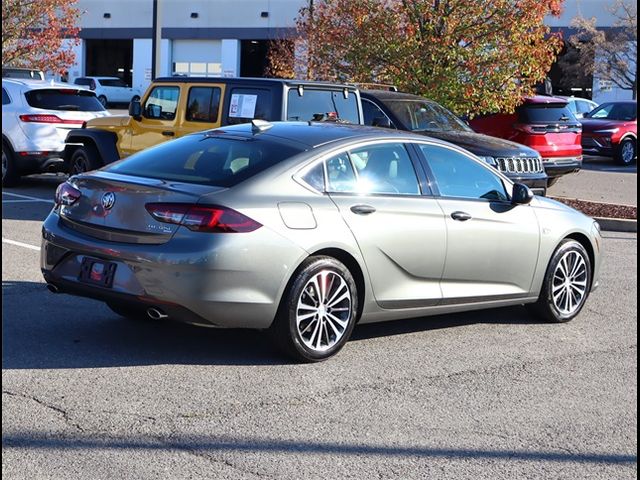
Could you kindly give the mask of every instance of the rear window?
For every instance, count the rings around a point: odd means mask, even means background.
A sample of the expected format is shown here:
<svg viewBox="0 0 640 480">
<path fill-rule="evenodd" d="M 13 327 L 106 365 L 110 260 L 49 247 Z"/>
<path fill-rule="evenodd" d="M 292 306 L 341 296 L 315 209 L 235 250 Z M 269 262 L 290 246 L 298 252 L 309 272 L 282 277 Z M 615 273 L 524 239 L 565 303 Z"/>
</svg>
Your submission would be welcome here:
<svg viewBox="0 0 640 480">
<path fill-rule="evenodd" d="M 87 111 L 104 111 L 105 109 L 97 99 L 94 93 L 86 90 L 66 89 L 38 89 L 25 92 L 25 97 L 28 103 L 31 107 L 49 110 L 60 110 Z"/>
<path fill-rule="evenodd" d="M 351 91 L 345 99 L 343 91 L 303 89 L 303 96 L 300 96 L 297 89 L 290 89 L 288 93 L 287 120 L 292 121 L 334 121 L 339 120 L 355 124 L 359 124 L 358 108 L 356 95 Z"/>
<path fill-rule="evenodd" d="M 231 93 L 228 112 L 227 113 L 227 124 L 238 124 L 250 122 L 253 119 L 270 120 L 274 120 L 272 109 L 272 98 L 270 90 L 263 89 L 233 88 Z"/>
<path fill-rule="evenodd" d="M 577 121 L 567 104 L 528 104 L 518 108 L 517 112 L 520 123 L 548 123 L 569 122 L 573 122 Z"/>
<path fill-rule="evenodd" d="M 232 187 L 250 178 L 274 165 L 303 151 L 302 149 L 263 138 L 227 136 L 215 133 L 190 135 L 142 151 L 105 169 L 114 173 L 188 183 L 225 187 Z"/>
</svg>

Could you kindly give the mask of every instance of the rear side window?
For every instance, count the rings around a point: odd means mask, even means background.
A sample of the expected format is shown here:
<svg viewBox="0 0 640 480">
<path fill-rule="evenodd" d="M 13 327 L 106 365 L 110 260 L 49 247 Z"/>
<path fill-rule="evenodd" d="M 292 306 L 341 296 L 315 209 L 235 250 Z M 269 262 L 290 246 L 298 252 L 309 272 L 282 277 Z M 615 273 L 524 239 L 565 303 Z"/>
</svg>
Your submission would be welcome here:
<svg viewBox="0 0 640 480">
<path fill-rule="evenodd" d="M 190 87 L 187 103 L 186 121 L 203 122 L 213 123 L 217 122 L 221 95 L 221 89 L 217 87 Z"/>
<path fill-rule="evenodd" d="M 231 187 L 303 151 L 286 144 L 263 138 L 226 137 L 220 134 L 200 134 L 187 136 L 139 152 L 107 168 L 111 172 L 127 175 L 139 176 L 164 180 L 224 187 Z"/>
<path fill-rule="evenodd" d="M 520 123 L 525 123 L 529 124 L 534 123 L 547 123 L 570 122 L 575 122 L 576 119 L 567 104 L 530 104 L 521 106 L 517 110 L 518 117 Z"/>
<path fill-rule="evenodd" d="M 4 87 L 3 89 L 2 87 L 2 104 L 5 105 L 10 104 L 11 102 L 10 97 L 9 97 L 7 92 Z"/>
<path fill-rule="evenodd" d="M 287 120 L 292 121 L 332 121 L 339 120 L 355 124 L 359 124 L 358 106 L 356 95 L 351 91 L 345 99 L 343 91 L 304 89 L 302 97 L 299 93 L 297 89 L 290 89 L 288 93 Z"/>
<path fill-rule="evenodd" d="M 271 90 L 261 89 L 235 88 L 231 90 L 229 109 L 227 113 L 228 119 L 228 124 L 238 124 L 250 122 L 252 119 L 273 120 L 272 103 Z"/>
<path fill-rule="evenodd" d="M 128 88 L 128 86 L 123 80 L 119 79 L 99 79 L 99 81 L 102 86 L 111 87 L 117 87 Z"/>
<path fill-rule="evenodd" d="M 71 89 L 38 89 L 25 92 L 25 97 L 28 103 L 31 107 L 49 110 L 99 111 L 104 111 L 105 109 L 97 99 L 94 93 L 86 90 L 78 90 L 70 88 Z"/>
</svg>

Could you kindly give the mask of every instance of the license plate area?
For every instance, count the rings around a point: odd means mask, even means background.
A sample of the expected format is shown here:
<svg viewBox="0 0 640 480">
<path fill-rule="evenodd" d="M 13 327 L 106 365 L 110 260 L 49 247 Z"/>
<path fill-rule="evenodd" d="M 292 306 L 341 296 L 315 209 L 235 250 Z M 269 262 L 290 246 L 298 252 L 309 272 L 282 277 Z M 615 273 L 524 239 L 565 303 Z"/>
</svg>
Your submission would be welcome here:
<svg viewBox="0 0 640 480">
<path fill-rule="evenodd" d="M 79 279 L 82 282 L 100 286 L 107 288 L 111 288 L 113 284 L 116 268 L 117 267 L 116 263 L 110 262 L 88 257 L 84 257 L 81 264 Z"/>
</svg>

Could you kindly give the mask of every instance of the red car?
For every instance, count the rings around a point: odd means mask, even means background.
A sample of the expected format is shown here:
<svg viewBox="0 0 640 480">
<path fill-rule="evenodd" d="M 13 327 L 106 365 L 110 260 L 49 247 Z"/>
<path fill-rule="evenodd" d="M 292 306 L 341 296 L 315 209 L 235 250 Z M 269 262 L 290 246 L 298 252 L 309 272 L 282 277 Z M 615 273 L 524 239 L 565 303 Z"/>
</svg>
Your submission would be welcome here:
<svg viewBox="0 0 640 480">
<path fill-rule="evenodd" d="M 583 126 L 582 148 L 585 153 L 613 157 L 618 164 L 629 165 L 637 158 L 637 101 L 622 101 L 605 103 L 586 115 L 581 121 Z"/>
<path fill-rule="evenodd" d="M 530 147 L 538 151 L 542 156 L 544 168 L 549 178 L 549 186 L 553 185 L 561 175 L 577 171 L 582 167 L 582 153 L 581 138 L 582 126 L 569 109 L 567 100 L 550 96 L 535 96 L 525 98 L 523 104 L 517 108 L 515 114 L 494 114 L 477 117 L 470 121 L 472 128 L 478 132 L 493 136 L 507 139 Z"/>
</svg>

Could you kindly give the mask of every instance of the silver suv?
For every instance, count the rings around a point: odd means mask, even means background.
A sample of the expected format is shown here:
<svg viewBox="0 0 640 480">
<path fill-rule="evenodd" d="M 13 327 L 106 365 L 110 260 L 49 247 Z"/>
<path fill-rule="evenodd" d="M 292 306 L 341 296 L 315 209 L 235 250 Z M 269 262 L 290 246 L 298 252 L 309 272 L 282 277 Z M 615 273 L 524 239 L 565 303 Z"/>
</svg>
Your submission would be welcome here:
<svg viewBox="0 0 640 480">
<path fill-rule="evenodd" d="M 66 84 L 35 80 L 2 78 L 2 187 L 16 185 L 22 175 L 61 170 L 64 166 L 63 157 L 67 133 L 74 128 L 81 128 L 86 120 L 111 115 L 97 99 L 94 92 L 83 88 Z"/>
</svg>

